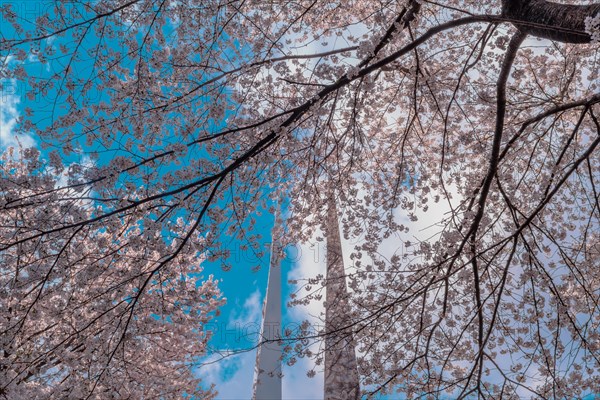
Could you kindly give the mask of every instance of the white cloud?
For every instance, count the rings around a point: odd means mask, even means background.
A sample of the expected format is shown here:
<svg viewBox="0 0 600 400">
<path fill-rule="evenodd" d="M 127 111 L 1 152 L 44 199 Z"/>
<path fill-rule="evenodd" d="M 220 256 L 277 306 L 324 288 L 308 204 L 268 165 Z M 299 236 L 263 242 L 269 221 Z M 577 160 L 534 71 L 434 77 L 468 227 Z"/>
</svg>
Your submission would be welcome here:
<svg viewBox="0 0 600 400">
<path fill-rule="evenodd" d="M 296 262 L 288 273 L 288 280 L 297 281 L 301 284 L 305 279 L 314 277 L 319 274 L 325 276 L 326 272 L 326 268 L 325 257 L 326 257 L 325 248 L 326 243 L 322 241 L 313 240 L 306 243 L 298 244 L 297 247 L 298 254 Z M 319 323 L 320 319 L 319 316 L 324 310 L 322 303 L 313 301 L 309 305 L 303 306 L 294 306 L 288 310 L 288 314 L 293 320 L 298 321 L 307 320 L 312 323 Z M 314 238 L 319 237 L 324 237 L 323 233 L 318 230 L 315 233 Z M 299 297 L 305 294 L 300 290 Z M 323 289 L 323 299 L 325 295 L 325 291 Z"/>
<path fill-rule="evenodd" d="M 284 399 L 297 400 L 314 400 L 323 398 L 323 366 L 315 368 L 314 358 L 301 358 L 292 366 L 284 366 L 283 370 L 284 376 L 283 380 L 282 395 Z M 301 287 L 304 280 L 320 274 L 325 276 L 326 272 L 325 251 L 326 242 L 316 240 L 317 237 L 323 237 L 322 232 L 316 231 L 312 240 L 307 243 L 298 244 L 296 248 L 298 255 L 292 255 L 296 260 L 288 274 L 288 279 L 298 281 Z M 288 318 L 297 323 L 307 320 L 315 327 L 321 326 L 323 322 L 324 307 L 322 302 L 312 301 L 307 305 L 295 306 L 288 309 Z M 319 352 L 320 341 L 310 345 L 310 350 L 315 354 Z M 314 369 L 317 375 L 311 378 L 307 376 L 307 372 Z M 300 288 L 299 296 L 303 295 L 304 289 Z M 325 289 L 322 289 L 323 300 L 325 297 Z"/>
<path fill-rule="evenodd" d="M 219 342 L 227 341 L 227 348 L 218 349 L 204 360 L 202 366 L 196 371 L 206 385 L 215 384 L 218 393 L 217 400 L 231 400 L 250 399 L 252 395 L 256 349 L 251 348 L 258 337 L 262 312 L 262 297 L 260 292 L 257 288 L 244 302 L 239 311 L 231 313 L 224 328 L 215 330 L 215 335 L 224 335 Z"/>
<path fill-rule="evenodd" d="M 228 356 L 222 359 L 220 355 L 216 354 L 211 356 L 205 361 L 206 365 L 199 370 L 199 374 L 206 385 L 214 383 L 218 392 L 217 400 L 231 400 L 250 399 L 252 395 L 254 366 L 256 355 L 256 351 L 252 350 L 235 355 Z"/>
<path fill-rule="evenodd" d="M 35 141 L 31 135 L 27 134 L 17 134 L 16 129 L 19 116 L 19 112 L 17 107 L 20 101 L 17 89 L 17 82 L 13 79 L 0 80 L 1 93 L 0 91 L 0 150 L 4 150 L 9 147 L 19 148 L 21 146 L 25 148 L 35 146 Z"/>
<path fill-rule="evenodd" d="M 261 292 L 257 289 L 246 299 L 242 308 L 238 313 L 232 313 L 229 317 L 229 325 L 232 326 L 236 325 L 240 325 L 244 326 L 250 324 L 254 324 L 260 321 L 261 317 L 262 309 Z"/>
<path fill-rule="evenodd" d="M 316 376 L 309 378 L 306 374 L 307 371 L 314 368 L 314 362 L 312 359 L 302 358 L 293 367 L 284 367 L 283 371 L 284 375 L 282 385 L 282 398 L 286 400 L 317 400 L 323 398 L 323 382 L 324 380 L 323 371 L 317 371 Z"/>
</svg>

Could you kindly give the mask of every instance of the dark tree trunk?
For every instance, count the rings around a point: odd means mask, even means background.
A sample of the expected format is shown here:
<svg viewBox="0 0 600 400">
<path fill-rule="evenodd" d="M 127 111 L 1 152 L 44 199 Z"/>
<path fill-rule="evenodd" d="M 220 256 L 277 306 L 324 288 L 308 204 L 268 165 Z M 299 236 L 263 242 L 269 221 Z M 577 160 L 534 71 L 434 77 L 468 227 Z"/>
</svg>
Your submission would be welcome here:
<svg viewBox="0 0 600 400">
<path fill-rule="evenodd" d="M 585 31 L 585 18 L 594 16 L 600 12 L 600 2 L 589 5 L 566 5 L 543 0 L 502 0 L 503 8 L 503 15 L 511 19 L 516 27 L 523 32 L 534 36 L 567 43 L 589 43 L 591 38 Z"/>
</svg>

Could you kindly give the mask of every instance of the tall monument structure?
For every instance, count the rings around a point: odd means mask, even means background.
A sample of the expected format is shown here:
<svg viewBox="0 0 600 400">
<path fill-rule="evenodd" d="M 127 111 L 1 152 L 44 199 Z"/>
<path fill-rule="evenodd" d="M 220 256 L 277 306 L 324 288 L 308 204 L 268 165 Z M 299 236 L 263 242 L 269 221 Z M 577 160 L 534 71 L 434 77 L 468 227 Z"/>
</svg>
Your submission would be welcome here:
<svg viewBox="0 0 600 400">
<path fill-rule="evenodd" d="M 325 365 L 324 400 L 358 400 L 360 396 L 360 389 L 354 341 L 351 328 L 345 329 L 350 323 L 349 295 L 347 290 L 345 269 L 343 262 L 336 203 L 332 193 L 328 200 L 328 206 L 325 230 L 327 243 L 327 261 L 325 321 Z"/>
<path fill-rule="evenodd" d="M 281 338 L 281 266 L 279 242 L 280 223 L 277 216 L 272 236 L 270 262 L 268 274 L 267 290 L 263 307 L 260 342 L 257 351 L 254 382 L 253 400 L 282 400 L 282 373 L 281 366 L 282 350 L 281 345 L 277 340 Z"/>
<path fill-rule="evenodd" d="M 360 388 L 355 349 L 355 344 L 351 329 L 347 326 L 351 323 L 349 297 L 346 282 L 346 276 L 343 262 L 336 203 L 332 195 L 328 199 L 324 231 L 327 239 L 327 255 L 325 323 L 325 361 L 324 400 L 360 400 Z M 282 400 L 282 346 L 277 340 L 281 338 L 281 273 L 279 239 L 281 223 L 277 217 L 273 234 L 266 296 L 264 303 L 260 342 L 257 351 L 253 396 L 253 400 Z"/>
</svg>

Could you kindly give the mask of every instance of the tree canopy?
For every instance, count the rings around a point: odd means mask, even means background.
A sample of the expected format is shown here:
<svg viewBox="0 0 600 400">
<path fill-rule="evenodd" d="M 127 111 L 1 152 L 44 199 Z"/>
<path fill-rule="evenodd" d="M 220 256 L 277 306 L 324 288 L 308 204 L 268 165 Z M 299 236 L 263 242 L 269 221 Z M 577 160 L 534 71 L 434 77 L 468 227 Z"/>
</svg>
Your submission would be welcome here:
<svg viewBox="0 0 600 400">
<path fill-rule="evenodd" d="M 304 242 L 319 232 L 328 200 L 335 197 L 343 236 L 357 241 L 347 273 L 352 314 L 345 329 L 356 341 L 361 384 L 365 393 L 494 398 L 561 398 L 600 392 L 600 274 L 600 186 L 599 57 L 600 3 L 591 1 L 499 0 L 262 1 L 256 0 L 106 0 L 82 2 L 41 1 L 33 16 L 23 14 L 20 3 L 2 2 L 3 23 L 13 24 L 0 35 L 1 79 L 23 83 L 36 104 L 19 123 L 20 133 L 32 135 L 40 147 L 8 151 L 0 163 L 0 393 L 7 398 L 71 397 L 75 398 L 211 396 L 211 390 L 200 389 L 188 366 L 204 352 L 207 338 L 201 328 L 223 303 L 216 283 L 202 274 L 201 255 L 228 257 L 215 251 L 226 232 L 256 247 L 258 238 L 253 229 L 256 213 L 287 201 L 286 242 Z M 292 301 L 293 305 L 323 300 L 319 289 Z M 320 358 L 299 341 L 295 354 Z M 322 289 L 326 279 L 316 275 L 307 282 Z"/>
</svg>

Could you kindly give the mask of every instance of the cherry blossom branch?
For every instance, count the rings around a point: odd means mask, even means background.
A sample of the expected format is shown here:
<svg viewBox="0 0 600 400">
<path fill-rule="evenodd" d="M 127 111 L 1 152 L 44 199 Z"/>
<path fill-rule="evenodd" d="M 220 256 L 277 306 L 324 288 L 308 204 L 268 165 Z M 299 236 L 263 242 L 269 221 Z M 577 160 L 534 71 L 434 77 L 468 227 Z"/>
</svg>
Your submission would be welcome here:
<svg viewBox="0 0 600 400">
<path fill-rule="evenodd" d="M 4 49 L 27 43 L 35 42 L 47 39 L 84 25 L 91 24 L 103 18 L 110 16 L 131 6 L 141 1 L 139 0 L 131 0 L 111 10 L 96 15 L 83 21 L 78 22 L 68 26 L 49 33 L 36 36 L 24 39 L 15 40 L 8 40 L 4 39 L 0 41 L 1 49 Z"/>
</svg>

